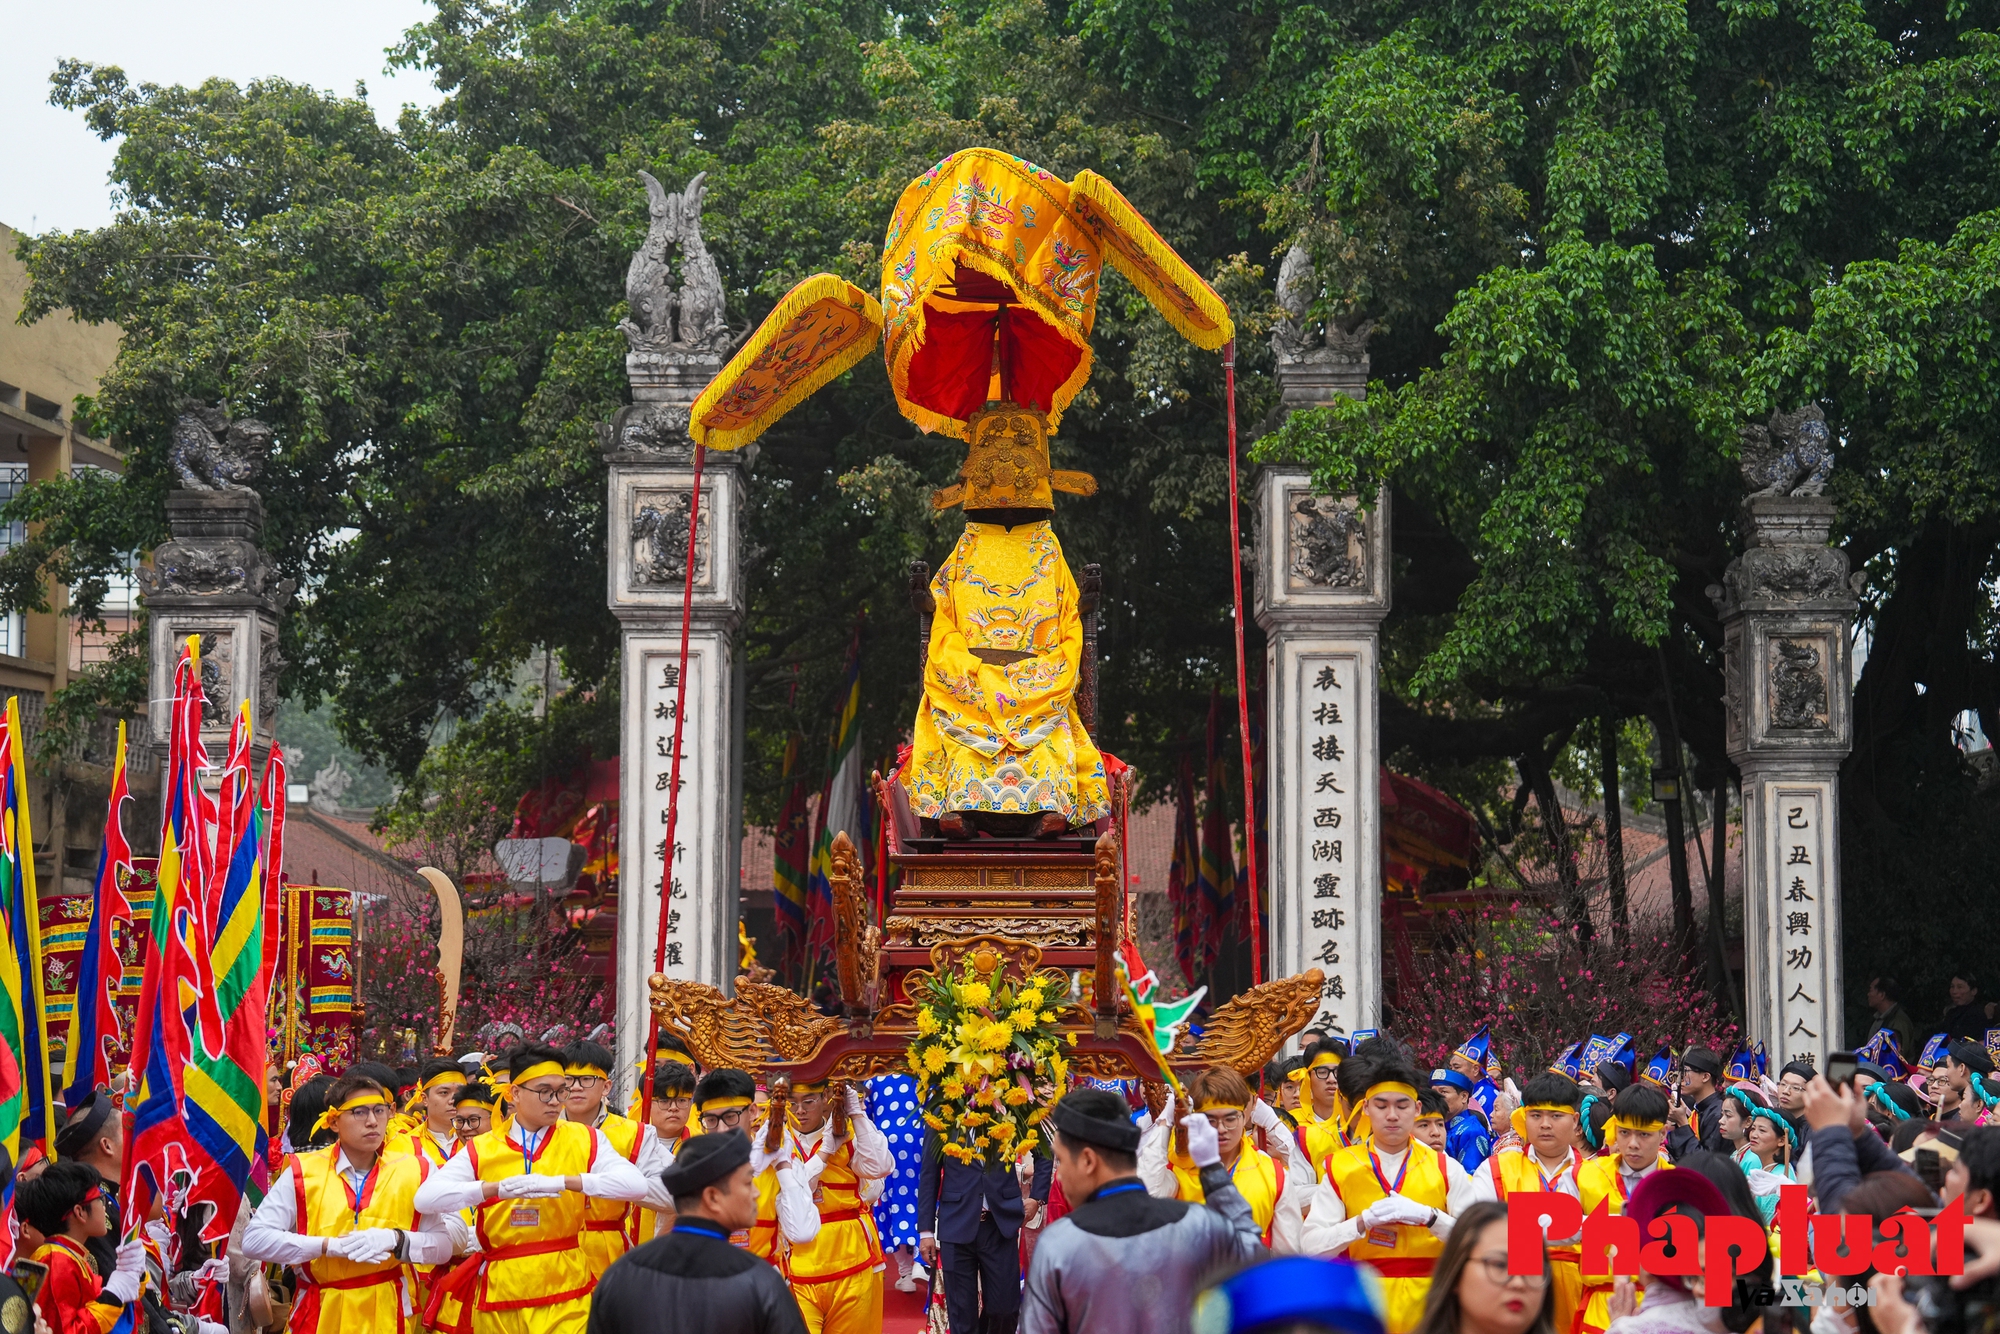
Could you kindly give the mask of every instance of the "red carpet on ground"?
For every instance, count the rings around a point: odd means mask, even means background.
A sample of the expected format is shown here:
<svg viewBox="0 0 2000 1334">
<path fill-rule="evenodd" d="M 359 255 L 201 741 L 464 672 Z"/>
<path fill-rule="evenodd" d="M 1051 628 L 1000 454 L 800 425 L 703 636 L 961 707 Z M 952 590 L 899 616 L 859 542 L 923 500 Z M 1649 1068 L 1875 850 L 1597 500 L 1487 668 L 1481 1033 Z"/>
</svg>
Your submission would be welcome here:
<svg viewBox="0 0 2000 1334">
<path fill-rule="evenodd" d="M 916 1293 L 899 1292 L 894 1285 L 894 1266 L 892 1261 L 889 1280 L 885 1287 L 884 1300 L 884 1334 L 927 1334 L 929 1327 L 926 1309 L 928 1286 L 919 1282 Z"/>
</svg>

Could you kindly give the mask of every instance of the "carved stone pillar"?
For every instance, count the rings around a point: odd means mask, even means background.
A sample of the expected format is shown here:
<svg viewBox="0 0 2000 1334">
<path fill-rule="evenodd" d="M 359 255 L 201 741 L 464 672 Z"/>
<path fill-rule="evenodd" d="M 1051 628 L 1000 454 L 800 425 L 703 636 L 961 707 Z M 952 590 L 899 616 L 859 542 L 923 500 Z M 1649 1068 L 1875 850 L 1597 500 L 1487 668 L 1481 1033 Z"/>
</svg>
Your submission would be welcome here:
<svg viewBox="0 0 2000 1334">
<path fill-rule="evenodd" d="M 164 761 L 171 719 L 172 683 L 182 644 L 191 633 L 202 636 L 202 673 L 205 696 L 203 738 L 213 760 L 222 762 L 238 704 L 250 700 L 253 756 L 259 770 L 272 745 L 278 702 L 277 679 L 283 663 L 278 646 L 280 619 L 297 585 L 280 577 L 259 545 L 265 517 L 259 495 L 246 489 L 176 489 L 165 499 L 170 539 L 154 550 L 151 565 L 137 572 L 150 623 L 150 729 L 154 748 Z"/>
<path fill-rule="evenodd" d="M 1266 672 L 1270 847 L 1270 938 L 1267 976 L 1283 977 L 1317 967 L 1325 974 L 1315 1026 L 1352 1030 L 1376 1026 L 1380 1011 L 1382 859 L 1377 678 L 1380 623 L 1390 610 L 1389 499 L 1385 489 L 1365 512 L 1357 498 L 1315 495 L 1306 468 L 1267 464 L 1255 481 L 1256 618 L 1267 635 Z M 1280 273 L 1279 296 L 1292 315 L 1274 333 L 1283 413 L 1366 394 L 1368 329 L 1312 335 L 1305 317 L 1316 285 L 1303 251 L 1293 250 Z"/>
<path fill-rule="evenodd" d="M 1747 547 L 1726 572 L 1723 585 L 1708 590 L 1723 617 L 1727 751 L 1743 775 L 1745 950 L 1749 1040 L 1767 1042 L 1774 1064 L 1800 1059 L 1822 1066 L 1826 1053 L 1843 1047 L 1838 856 L 1838 770 L 1851 745 L 1852 671 L 1849 634 L 1857 602 L 1845 553 L 1828 545 L 1836 507 L 1820 495 L 1755 495 L 1743 505 Z"/>
<path fill-rule="evenodd" d="M 677 196 L 646 176 L 654 227 L 628 274 L 627 368 L 633 401 L 599 432 L 608 465 L 608 602 L 621 627 L 621 824 L 616 986 L 620 1056 L 626 1070 L 642 1057 L 667 850 L 665 842 L 694 450 L 687 432 L 690 407 L 727 359 L 720 284 L 699 237 L 701 177 Z M 731 990 L 736 972 L 744 717 L 742 665 L 736 641 L 745 606 L 740 555 L 745 462 L 739 453 L 710 451 L 705 457 L 699 510 L 678 819 L 672 863 L 666 975 Z M 666 251 L 681 251 L 682 288 L 671 290 Z"/>
</svg>

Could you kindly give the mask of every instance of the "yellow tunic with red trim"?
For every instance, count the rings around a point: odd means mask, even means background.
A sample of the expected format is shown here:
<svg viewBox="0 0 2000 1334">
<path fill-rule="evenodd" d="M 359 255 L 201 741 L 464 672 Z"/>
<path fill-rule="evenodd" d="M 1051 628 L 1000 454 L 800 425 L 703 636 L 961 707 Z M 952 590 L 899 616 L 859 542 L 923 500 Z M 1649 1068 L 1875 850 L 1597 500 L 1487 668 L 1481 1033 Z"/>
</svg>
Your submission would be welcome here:
<svg viewBox="0 0 2000 1334">
<path fill-rule="evenodd" d="M 337 1237 L 372 1228 L 415 1230 L 414 1194 L 431 1169 L 428 1159 L 405 1153 L 381 1154 L 357 1198 L 337 1167 L 341 1151 L 338 1145 L 297 1155 L 292 1166 L 298 1232 L 309 1237 Z M 331 1255 L 301 1265 L 302 1281 L 289 1328 L 301 1334 L 323 1328 L 333 1334 L 348 1330 L 402 1331 L 416 1327 L 405 1315 L 404 1264 L 394 1259 L 366 1265 Z"/>
<path fill-rule="evenodd" d="M 780 1264 L 785 1244 L 778 1226 L 776 1208 L 779 1186 L 776 1169 L 771 1167 L 758 1174 L 753 1183 L 757 1192 L 757 1212 L 751 1227 L 745 1232 L 732 1233 L 731 1239 L 733 1243 L 774 1264 Z M 757 1133 L 760 1137 L 764 1133 L 760 1128 Z"/>
<path fill-rule="evenodd" d="M 516 1200 L 496 1198 L 477 1208 L 475 1225 L 482 1253 L 476 1309 L 483 1312 L 556 1307 L 571 1301 L 584 1306 L 596 1282 L 581 1246 L 586 1220 L 586 1197 L 574 1191 L 553 1198 Z M 594 1169 L 597 1139 L 590 1126 L 558 1121 L 541 1133 L 531 1164 L 523 1146 L 508 1140 L 500 1127 L 464 1146 L 478 1181 L 496 1183 L 525 1172 L 554 1177 L 577 1176 Z"/>
<path fill-rule="evenodd" d="M 1579 1266 L 1580 1252 L 1574 1238 L 1566 1241 L 1551 1241 L 1547 1249 L 1554 1290 L 1553 1308 L 1556 1334 L 1571 1334 L 1583 1306 L 1583 1283 Z M 1484 1169 L 1490 1174 L 1497 1197 L 1503 1204 L 1515 1192 L 1538 1192 L 1551 1189 L 1561 1174 L 1546 1175 L 1531 1151 L 1514 1147 L 1491 1154 Z M 1567 1166 L 1580 1188 L 1585 1161 L 1574 1147 L 1569 1152 Z"/>
<path fill-rule="evenodd" d="M 860 1197 L 862 1180 L 853 1167 L 853 1141 L 851 1136 L 827 1158 L 825 1167 L 813 1187 L 813 1199 L 820 1216 L 820 1230 L 812 1241 L 791 1246 L 783 1264 L 810 1334 L 875 1334 L 882 1328 L 882 1266 L 885 1260 L 871 1210 Z M 795 1155 L 809 1160 L 815 1148 L 790 1130 Z"/>
<path fill-rule="evenodd" d="M 592 1198 L 586 1204 L 586 1227 L 583 1237 L 583 1249 L 594 1276 L 601 1277 L 611 1264 L 630 1249 L 630 1225 L 636 1207 L 623 1201 Z M 614 1113 L 605 1116 L 598 1127 L 618 1154 L 636 1166 L 640 1141 L 640 1122 Z"/>
<path fill-rule="evenodd" d="M 1270 1156 L 1257 1148 L 1246 1139 L 1243 1143 L 1232 1171 L 1232 1182 L 1249 1205 L 1266 1247 L 1271 1244 L 1273 1222 L 1278 1201 L 1282 1191 L 1283 1173 Z M 1172 1166 L 1178 1189 L 1178 1198 L 1192 1203 L 1202 1203 L 1206 1197 L 1200 1181 L 1200 1170 L 1189 1160 L 1177 1157 Z"/>
<path fill-rule="evenodd" d="M 1586 1219 L 1602 1202 L 1614 1216 L 1622 1214 L 1626 1203 L 1623 1177 L 1620 1171 L 1621 1158 L 1616 1153 L 1589 1159 L 1577 1173 L 1580 1201 Z M 1582 1295 L 1575 1329 L 1603 1334 L 1610 1321 L 1609 1302 L 1615 1279 L 1615 1275 L 1581 1273 Z M 1671 1165 L 1662 1154 L 1657 1160 L 1656 1168 Z M 1638 1294 L 1643 1305 L 1642 1289 Z M 1563 1334 L 1559 1324 L 1557 1334 Z"/>
<path fill-rule="evenodd" d="M 386 1137 L 383 1151 L 389 1153 L 403 1153 L 423 1157 L 432 1168 L 441 1167 L 448 1161 L 451 1154 L 440 1148 L 425 1122 L 419 1122 L 417 1126 L 406 1131 L 392 1132 Z"/>
<path fill-rule="evenodd" d="M 1389 1334 L 1405 1334 L 1420 1321 L 1442 1241 L 1424 1226 L 1395 1224 L 1367 1230 L 1344 1252 L 1349 1258 L 1371 1264 L 1382 1275 L 1386 1307 L 1385 1324 Z M 1442 1155 L 1412 1138 L 1399 1180 L 1385 1182 L 1369 1144 L 1355 1144 L 1335 1151 L 1324 1160 L 1321 1176 L 1331 1182 L 1349 1219 L 1358 1219 L 1364 1209 L 1393 1192 L 1441 1212 L 1448 1212 L 1448 1181 Z"/>
<path fill-rule="evenodd" d="M 1294 1138 L 1318 1177 L 1321 1166 L 1329 1155 L 1352 1142 L 1343 1130 L 1348 1115 L 1344 1099 L 1337 1098 L 1332 1114 L 1324 1118 L 1317 1117 L 1309 1099 L 1303 1100 L 1296 1116 L 1300 1122 Z"/>
</svg>

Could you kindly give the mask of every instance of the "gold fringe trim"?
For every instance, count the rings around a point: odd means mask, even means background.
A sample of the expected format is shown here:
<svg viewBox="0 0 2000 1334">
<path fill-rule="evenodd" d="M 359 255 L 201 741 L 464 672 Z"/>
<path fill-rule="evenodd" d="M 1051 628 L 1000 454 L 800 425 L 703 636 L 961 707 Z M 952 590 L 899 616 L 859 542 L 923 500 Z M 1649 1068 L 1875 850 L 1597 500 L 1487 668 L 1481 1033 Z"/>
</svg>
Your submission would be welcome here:
<svg viewBox="0 0 2000 1334">
<path fill-rule="evenodd" d="M 1117 245 L 1107 245 L 1105 257 L 1146 296 L 1176 330 L 1202 350 L 1218 350 L 1234 338 L 1234 327 L 1225 302 L 1176 252 L 1108 180 L 1086 169 L 1070 183 L 1072 202 L 1080 199 L 1095 208 L 1123 241 L 1142 254 L 1160 271 L 1156 276 L 1133 264 Z M 1162 276 L 1192 305 L 1207 325 L 1192 321 L 1157 283 Z"/>
<path fill-rule="evenodd" d="M 753 442 L 800 402 L 860 362 L 879 344 L 883 322 L 883 311 L 876 298 L 836 275 L 820 273 L 801 281 L 782 298 L 752 336 L 700 394 L 690 411 L 689 434 L 698 443 L 717 450 L 734 450 Z M 704 415 L 715 410 L 730 391 L 750 373 L 757 361 L 777 343 L 790 324 L 817 304 L 834 301 L 855 311 L 872 330 L 872 335 L 859 335 L 834 351 L 808 373 L 793 382 L 747 425 L 724 429 L 707 426 Z"/>
</svg>

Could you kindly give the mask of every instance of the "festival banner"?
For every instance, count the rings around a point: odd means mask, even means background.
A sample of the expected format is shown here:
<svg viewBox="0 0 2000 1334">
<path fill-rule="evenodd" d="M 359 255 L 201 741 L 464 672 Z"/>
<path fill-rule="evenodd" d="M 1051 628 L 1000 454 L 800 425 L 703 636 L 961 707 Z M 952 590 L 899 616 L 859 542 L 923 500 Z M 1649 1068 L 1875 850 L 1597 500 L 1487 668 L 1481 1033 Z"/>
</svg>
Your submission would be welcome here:
<svg viewBox="0 0 2000 1334">
<path fill-rule="evenodd" d="M 122 828 L 123 809 L 128 800 L 126 723 L 121 719 L 105 827 L 91 896 L 63 896 L 59 940 L 44 921 L 45 975 L 53 985 L 59 976 L 70 984 L 66 1007 L 54 994 L 49 997 L 51 1031 L 60 1018 L 66 1027 L 61 1102 L 72 1111 L 89 1101 L 96 1089 L 110 1087 L 114 1062 L 125 1051 L 118 1011 L 124 971 L 118 947 L 118 935 L 131 932 L 133 914 L 123 886 L 132 874 L 130 847 Z M 73 973 L 66 956 L 73 947 L 76 954 Z"/>
<path fill-rule="evenodd" d="M 4 736 L 0 736 L 0 923 L 4 924 L 7 940 L 0 952 L 0 1043 L 10 1054 L 0 1065 L 0 1139 L 12 1161 L 19 1162 L 22 1142 L 53 1144 L 55 1127 L 47 1035 L 44 1030 L 46 995 L 22 726 L 17 696 L 6 704 Z"/>
<path fill-rule="evenodd" d="M 798 986 L 804 977 L 809 921 L 809 882 L 813 839 L 810 785 L 801 762 L 802 736 L 794 731 L 787 739 L 781 779 L 785 799 L 773 833 L 773 897 L 780 950 L 780 977 L 789 985 Z"/>
</svg>

